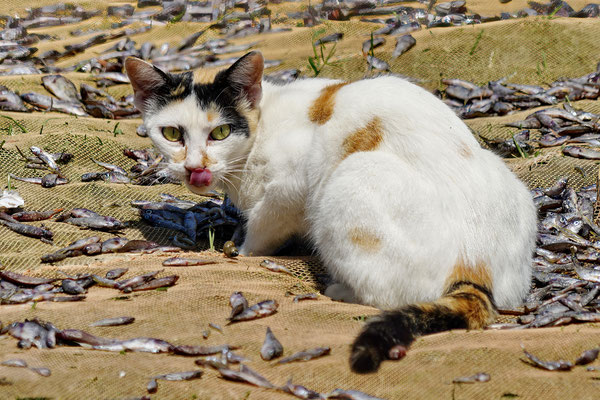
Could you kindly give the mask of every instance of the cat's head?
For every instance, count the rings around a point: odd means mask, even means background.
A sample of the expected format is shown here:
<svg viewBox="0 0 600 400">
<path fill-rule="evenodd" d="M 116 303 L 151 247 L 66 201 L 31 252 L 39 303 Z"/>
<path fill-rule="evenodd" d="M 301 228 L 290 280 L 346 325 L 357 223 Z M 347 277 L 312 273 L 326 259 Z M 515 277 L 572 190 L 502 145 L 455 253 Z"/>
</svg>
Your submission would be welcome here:
<svg viewBox="0 0 600 400">
<path fill-rule="evenodd" d="M 146 62 L 135 58 L 127 59 L 125 66 L 134 90 L 134 103 L 142 113 L 145 126 L 152 141 L 168 162 L 168 168 L 187 185 L 188 189 L 197 194 L 203 194 L 218 186 L 226 187 L 243 165 L 252 143 L 253 134 L 258 120 L 258 107 L 262 93 L 261 83 L 264 61 L 260 52 L 251 52 L 241 58 L 229 68 L 218 73 L 211 84 L 194 84 L 191 72 L 180 74 L 166 73 Z"/>
</svg>

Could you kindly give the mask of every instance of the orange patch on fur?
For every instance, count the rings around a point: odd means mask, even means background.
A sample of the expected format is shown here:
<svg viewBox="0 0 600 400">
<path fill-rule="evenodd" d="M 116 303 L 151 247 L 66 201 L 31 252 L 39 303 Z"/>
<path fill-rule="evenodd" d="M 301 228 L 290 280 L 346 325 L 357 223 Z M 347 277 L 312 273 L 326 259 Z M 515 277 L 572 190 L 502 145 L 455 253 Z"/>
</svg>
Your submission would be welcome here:
<svg viewBox="0 0 600 400">
<path fill-rule="evenodd" d="M 328 86 L 322 89 L 319 96 L 310 107 L 309 112 L 309 117 L 310 121 L 321 125 L 326 123 L 331 118 L 333 114 L 335 103 L 335 96 L 338 90 L 350 83 L 346 82 L 339 83 Z"/>
<path fill-rule="evenodd" d="M 383 139 L 383 129 L 381 119 L 378 117 L 374 117 L 366 126 L 355 131 L 343 140 L 343 154 L 342 158 L 345 158 L 351 154 L 357 152 L 371 151 L 377 148 Z"/>
<path fill-rule="evenodd" d="M 468 282 L 481 286 L 491 292 L 492 291 L 493 283 L 489 269 L 484 263 L 479 263 L 472 267 L 467 266 L 464 262 L 458 261 L 446 281 L 446 294 L 436 302 L 439 304 L 446 306 L 458 313 L 465 316 L 468 323 L 469 329 L 479 329 L 494 321 L 496 317 L 496 312 L 494 307 L 487 295 L 476 287 L 468 284 Z M 457 287 L 452 285 L 465 281 Z"/>
<path fill-rule="evenodd" d="M 493 286 L 492 278 L 488 267 L 482 263 L 478 263 L 473 267 L 467 266 L 462 260 L 456 263 L 452 271 L 446 280 L 446 287 L 448 288 L 454 283 L 463 281 L 467 282 L 471 282 L 486 288 L 491 291 Z"/>
<path fill-rule="evenodd" d="M 473 157 L 473 153 L 471 149 L 464 143 L 461 143 L 460 147 L 459 148 L 459 154 L 465 158 L 466 159 L 472 158 Z"/>
<path fill-rule="evenodd" d="M 202 154 L 202 161 L 201 159 L 202 164 L 200 164 L 206 168 L 207 168 L 216 162 L 208 156 L 204 151 Z"/>
<path fill-rule="evenodd" d="M 185 161 L 187 153 L 187 151 L 185 148 L 173 154 L 172 161 L 176 163 L 183 162 Z"/>
<path fill-rule="evenodd" d="M 207 120 L 209 123 L 212 122 L 217 119 L 219 115 L 215 111 L 211 110 L 209 110 L 206 115 L 207 116 Z"/>
<path fill-rule="evenodd" d="M 376 234 L 371 231 L 361 228 L 356 227 L 349 230 L 348 236 L 349 240 L 358 247 L 367 252 L 374 252 L 378 251 L 381 247 L 381 240 Z"/>
</svg>

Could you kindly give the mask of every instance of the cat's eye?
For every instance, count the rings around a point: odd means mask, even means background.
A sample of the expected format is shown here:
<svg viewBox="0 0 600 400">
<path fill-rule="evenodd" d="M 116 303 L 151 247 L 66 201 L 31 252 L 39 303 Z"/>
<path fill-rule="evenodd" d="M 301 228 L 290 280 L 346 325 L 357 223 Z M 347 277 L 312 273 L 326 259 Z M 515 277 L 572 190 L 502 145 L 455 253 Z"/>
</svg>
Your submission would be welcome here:
<svg viewBox="0 0 600 400">
<path fill-rule="evenodd" d="M 174 127 L 163 127 L 161 130 L 164 137 L 169 141 L 176 142 L 176 141 L 180 141 L 182 138 L 182 134 L 180 130 Z"/>
<path fill-rule="evenodd" d="M 210 134 L 210 138 L 214 140 L 222 140 L 229 136 L 230 132 L 230 126 L 226 124 L 224 125 L 218 126 L 218 127 L 212 130 Z"/>
</svg>

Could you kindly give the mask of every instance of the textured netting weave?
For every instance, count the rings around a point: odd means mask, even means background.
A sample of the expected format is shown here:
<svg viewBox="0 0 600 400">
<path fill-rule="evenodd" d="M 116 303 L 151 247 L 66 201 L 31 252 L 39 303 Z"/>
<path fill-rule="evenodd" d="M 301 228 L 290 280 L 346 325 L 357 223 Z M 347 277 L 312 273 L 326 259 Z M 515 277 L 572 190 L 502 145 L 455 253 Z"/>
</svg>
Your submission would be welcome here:
<svg viewBox="0 0 600 400">
<path fill-rule="evenodd" d="M 4 324 L 33 317 L 53 322 L 58 328 L 83 329 L 100 336 L 120 338 L 155 337 L 177 344 L 228 344 L 240 346 L 238 352 L 250 359 L 248 365 L 279 386 L 292 377 L 294 382 L 324 393 L 336 388 L 357 389 L 386 399 L 556 399 L 597 397 L 597 372 L 586 372 L 584 368 L 562 373 L 537 370 L 521 362 L 521 343 L 543 359 L 574 359 L 581 351 L 598 345 L 598 325 L 588 324 L 536 330 L 449 332 L 418 339 L 404 360 L 384 363 L 379 373 L 362 377 L 348 371 L 349 344 L 360 330 L 365 317 L 379 313 L 375 308 L 334 302 L 322 295 L 316 300 L 293 303 L 293 295 L 323 290 L 319 277 L 327 272 L 314 256 L 272 258 L 292 269 L 293 276 L 272 273 L 257 266 L 263 258 L 241 257 L 233 260 L 209 249 L 208 237 L 200 237 L 199 252 L 185 255 L 212 259 L 216 264 L 183 268 L 166 268 L 161 265 L 167 254 L 124 254 L 69 258 L 54 265 L 41 265 L 39 257 L 92 233 L 64 223 L 44 221 L 55 234 L 55 245 L 24 237 L 0 227 L 0 261 L 7 269 L 49 277 L 57 276 L 59 270 L 69 273 L 103 273 L 114 267 L 129 267 L 128 276 L 165 268 L 161 275 L 180 274 L 179 283 L 166 291 L 153 291 L 123 295 L 112 289 L 92 287 L 85 301 L 77 303 L 46 303 L 0 306 L 0 319 Z M 442 78 L 460 78 L 481 84 L 507 76 L 510 82 L 547 86 L 561 77 L 574 78 L 594 71 L 600 58 L 600 19 L 532 17 L 467 26 L 425 29 L 411 33 L 417 42 L 414 48 L 395 60 L 390 59 L 396 42 L 389 36 L 384 45 L 374 50 L 376 56 L 390 63 L 391 72 L 412 77 L 429 90 L 443 89 Z M 73 152 L 74 160 L 62 168 L 71 183 L 49 189 L 25 182 L 10 181 L 24 199 L 26 210 L 83 207 L 130 223 L 121 234 L 130 239 L 146 239 L 167 245 L 174 232 L 141 222 L 138 211 L 129 205 L 132 200 L 158 200 L 163 192 L 188 200 L 203 201 L 180 185 L 141 186 L 79 181 L 82 173 L 102 170 L 90 158 L 130 168 L 134 162 L 123 155 L 123 148 L 151 148 L 150 140 L 134 134 L 141 119 L 112 120 L 72 116 L 53 112 L 0 112 L 0 183 L 5 188 L 8 174 L 20 176 L 42 176 L 42 172 L 25 168 L 16 146 L 27 153 L 30 146 L 39 146 L 50 152 Z M 0 398 L 119 399 L 143 396 L 149 376 L 195 369 L 194 358 L 136 353 L 119 354 L 74 347 L 20 350 L 14 339 L 0 336 L 0 361 L 21 357 L 31 365 L 51 368 L 51 377 L 42 377 L 28 370 L 0 366 Z M 269 3 L 273 27 L 290 27 L 289 31 L 256 35 L 230 40 L 233 45 L 251 43 L 269 60 L 282 61 L 278 66 L 266 69 L 266 74 L 296 67 L 305 78 L 313 75 L 307 63 L 315 33 L 321 28 L 320 36 L 336 32 L 344 33 L 332 59 L 338 66 L 325 66 L 321 76 L 355 80 L 369 74 L 361 47 L 372 31 L 383 26 L 353 18 L 349 21 L 325 21 L 316 27 L 302 27 L 301 20 L 288 17 L 287 13 L 307 10 L 308 1 Z M 559 148 L 548 148 L 524 158 L 506 158 L 507 165 L 531 188 L 549 186 L 559 178 L 567 175 L 575 188 L 597 182 L 598 161 L 564 157 Z M 196 399 L 253 399 L 292 398 L 288 395 L 222 380 L 209 368 L 200 380 L 185 382 L 159 382 L 159 391 L 151 398 Z M 31 33 L 51 34 L 54 38 L 34 44 L 39 53 L 82 42 L 104 30 L 116 32 L 124 28 L 109 29 L 120 18 L 102 15 L 75 24 L 27 30 Z M 260 360 L 259 351 L 268 325 L 285 347 L 285 355 L 308 348 L 330 346 L 332 355 L 305 363 L 278 365 Z M 265 319 L 227 325 L 229 294 L 241 290 L 251 303 L 274 298 L 280 305 L 278 313 Z M 209 27 L 208 23 L 178 22 L 154 25 L 150 31 L 129 36 L 138 47 L 143 43 L 178 45 L 184 37 Z M 538 108 L 502 117 L 480 118 L 466 121 L 484 147 L 485 139 L 510 138 L 519 131 L 504 124 L 524 119 Z M 503 5 L 498 0 L 467 0 L 468 12 L 487 16 L 524 9 L 526 0 L 515 0 Z M 41 75 L 0 76 L 0 84 L 20 93 L 33 92 L 47 94 L 41 83 Z M 25 16 L 25 8 L 53 4 L 53 0 L 29 1 L 8 0 L 0 3 L 0 14 Z M 118 38 L 56 62 L 57 67 L 67 67 L 96 56 L 117 43 Z M 88 325 L 98 319 L 126 315 L 136 317 L 135 323 L 124 327 L 96 328 Z M 489 383 L 453 386 L 452 378 L 486 371 L 492 377 Z M 108 5 L 137 4 L 135 2 L 72 1 L 86 9 L 105 10 Z M 71 72 L 62 74 L 77 84 L 95 84 L 91 73 Z M 575 101 L 572 106 L 600 114 L 600 101 Z M 132 93 L 129 85 L 118 85 L 105 88 L 116 99 Z M 201 338 L 209 323 L 219 324 L 224 330 Z M 208 30 L 197 43 L 220 37 L 217 30 Z M 218 67 L 194 71 L 197 77 L 213 76 Z M 568 3 L 579 10 L 588 2 L 575 0 Z M 71 36 L 71 30 L 90 30 L 83 36 Z M 396 4 L 423 8 L 423 3 L 407 2 Z M 115 235 L 93 232 L 105 239 Z M 218 251 L 224 242 L 220 239 L 214 244 Z M 241 51 L 226 56 L 241 56 Z"/>
</svg>

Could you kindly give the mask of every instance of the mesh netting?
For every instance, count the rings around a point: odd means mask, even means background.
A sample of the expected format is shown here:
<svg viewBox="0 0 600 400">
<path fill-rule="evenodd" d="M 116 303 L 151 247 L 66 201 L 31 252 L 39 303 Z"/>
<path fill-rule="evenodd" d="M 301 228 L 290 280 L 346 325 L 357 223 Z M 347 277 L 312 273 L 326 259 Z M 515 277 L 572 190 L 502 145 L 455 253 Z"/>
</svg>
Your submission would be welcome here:
<svg viewBox="0 0 600 400">
<path fill-rule="evenodd" d="M 177 285 L 167 290 L 125 295 L 111 289 L 91 288 L 85 302 L 0 306 L 0 320 L 4 323 L 36 317 L 53 322 L 57 327 L 82 329 L 101 336 L 123 338 L 144 336 L 161 338 L 176 344 L 239 344 L 240 352 L 252 360 L 247 364 L 279 386 L 292 376 L 294 382 L 325 393 L 337 387 L 360 390 L 385 398 L 467 398 L 471 399 L 595 397 L 595 375 L 580 368 L 564 374 L 536 370 L 520 362 L 520 342 L 543 359 L 573 359 L 583 350 L 597 345 L 597 326 L 590 324 L 537 330 L 450 332 L 420 338 L 402 362 L 384 363 L 379 373 L 365 377 L 348 372 L 349 344 L 361 328 L 365 317 L 379 312 L 371 307 L 333 302 L 325 297 L 293 304 L 293 295 L 323 290 L 319 277 L 327 272 L 314 256 L 275 258 L 292 270 L 294 276 L 276 274 L 257 267 L 262 258 L 241 257 L 231 261 L 215 251 L 189 255 L 212 259 L 217 264 L 165 270 L 162 274 L 180 274 Z M 562 77 L 578 77 L 594 71 L 600 55 L 600 19 L 539 17 L 504 20 L 469 26 L 425 29 L 411 33 L 417 42 L 414 48 L 392 61 L 395 39 L 388 36 L 384 45 L 374 50 L 376 56 L 389 63 L 392 72 L 415 78 L 428 90 L 443 89 L 442 78 L 460 78 L 480 84 L 506 77 L 514 83 L 547 85 Z M 97 182 L 79 182 L 82 173 L 102 170 L 90 158 L 130 168 L 134 162 L 123 155 L 123 148 L 151 148 L 150 140 L 134 134 L 141 119 L 106 120 L 47 112 L 18 113 L 0 111 L 0 126 L 0 181 L 10 173 L 19 176 L 42 176 L 42 172 L 25 168 L 16 147 L 26 152 L 31 145 L 39 146 L 50 152 L 73 152 L 75 160 L 61 168 L 71 183 L 49 189 L 12 180 L 30 210 L 82 207 L 131 223 L 122 235 L 130 239 L 146 239 L 167 245 L 174 232 L 142 223 L 137 210 L 129 205 L 132 200 L 157 200 L 163 191 L 187 200 L 203 201 L 180 185 L 135 186 Z M 0 388 L 0 397 L 103 398 L 124 398 L 143 395 L 150 375 L 196 369 L 192 358 L 134 353 L 118 354 L 65 346 L 50 350 L 20 350 L 13 339 L 0 340 L 0 360 L 23 357 L 30 365 L 51 367 L 52 377 L 44 378 L 24 369 L 0 367 L 0 382 L 10 382 Z M 314 75 L 307 64 L 316 34 L 344 33 L 332 59 L 338 65 L 324 67 L 321 76 L 355 80 L 370 74 L 361 47 L 372 31 L 383 26 L 353 18 L 349 21 L 326 21 L 311 29 L 287 13 L 307 10 L 308 2 L 285 2 L 269 5 L 273 27 L 287 27 L 291 30 L 229 40 L 234 45 L 252 43 L 269 60 L 282 61 L 278 66 L 266 69 L 266 74 L 296 67 L 306 78 Z M 65 223 L 43 221 L 55 234 L 54 246 L 0 228 L 0 260 L 9 270 L 26 271 L 42 276 L 55 276 L 58 269 L 69 273 L 104 272 L 111 268 L 129 266 L 129 276 L 163 268 L 161 262 L 170 255 L 108 255 L 69 258 L 54 265 L 40 265 L 40 257 L 90 233 Z M 542 149 L 524 158 L 506 158 L 507 165 L 530 187 L 547 187 L 564 175 L 575 189 L 596 182 L 599 162 L 565 157 L 559 147 Z M 289 398 L 288 395 L 221 380 L 214 371 L 207 370 L 199 382 L 160 382 L 156 398 L 244 399 Z M 114 33 L 140 24 L 111 29 L 121 19 L 104 14 L 75 24 L 32 29 L 28 32 L 52 35 L 53 39 L 35 43 L 39 53 L 79 43 L 107 29 Z M 258 354 L 268 325 L 289 353 L 318 346 L 331 346 L 332 355 L 306 363 L 275 366 L 261 360 Z M 279 313 L 266 319 L 225 326 L 229 311 L 228 298 L 232 291 L 242 291 L 251 303 L 273 298 L 280 303 Z M 209 23 L 178 22 L 154 25 L 150 31 L 129 36 L 139 45 L 146 43 L 178 45 L 188 35 L 209 28 Z M 466 121 L 484 146 L 483 138 L 511 138 L 518 130 L 504 124 L 524 119 L 537 108 L 502 117 L 479 118 Z M 526 8 L 526 0 L 514 0 L 504 5 L 496 1 L 474 0 L 467 3 L 469 13 L 490 16 Z M 43 92 L 40 75 L 0 76 L 0 84 L 20 93 Z M 68 67 L 101 54 L 116 43 L 116 39 L 55 62 L 57 67 Z M 136 323 L 124 327 L 94 328 L 87 326 L 95 320 L 120 315 L 134 315 Z M 25 7 L 53 4 L 52 0 L 4 3 L 0 7 L 1 14 L 25 16 Z M 456 386 L 449 383 L 457 376 L 471 375 L 482 370 L 492 374 L 490 383 Z M 95 84 L 91 73 L 70 72 L 62 74 L 77 84 Z M 587 100 L 574 102 L 572 106 L 600 114 L 600 102 Z M 116 85 L 104 89 L 115 98 L 131 94 L 130 85 Z M 98 1 L 75 1 L 86 9 L 105 9 L 108 4 Z M 200 334 L 212 322 L 223 326 L 223 334 L 214 330 L 207 340 Z M 208 29 L 197 43 L 220 37 L 218 30 Z M 218 67 L 195 70 L 196 77 L 211 77 Z M 569 1 L 575 10 L 581 9 L 587 1 Z M 396 5 L 424 8 L 423 3 L 407 2 Z M 199 249 L 208 249 L 208 238 L 201 237 Z M 88 33 L 76 37 L 69 33 L 77 29 Z M 105 240 L 114 234 L 93 232 Z M 245 52 L 235 52 L 226 56 L 240 56 Z"/>
</svg>

